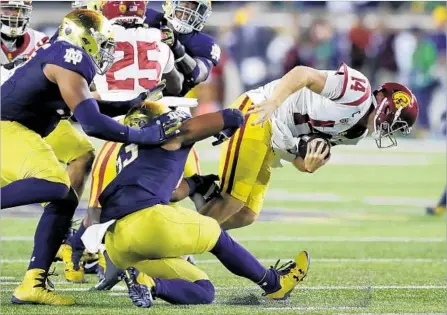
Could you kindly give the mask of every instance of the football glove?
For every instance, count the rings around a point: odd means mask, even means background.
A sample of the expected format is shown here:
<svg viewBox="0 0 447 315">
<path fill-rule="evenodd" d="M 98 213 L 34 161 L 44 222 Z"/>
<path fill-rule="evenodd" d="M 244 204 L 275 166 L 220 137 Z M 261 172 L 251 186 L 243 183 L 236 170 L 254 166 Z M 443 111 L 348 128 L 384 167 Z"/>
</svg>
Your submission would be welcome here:
<svg viewBox="0 0 447 315">
<path fill-rule="evenodd" d="M 212 143 L 213 146 L 217 146 L 231 138 L 238 129 L 239 128 L 228 128 L 224 130 L 223 130 L 216 135 L 213 136 L 218 140 L 216 140 L 213 142 Z"/>
<path fill-rule="evenodd" d="M 163 90 L 165 89 L 166 85 L 166 80 L 161 80 L 157 85 L 147 91 L 143 92 L 138 96 L 141 100 L 142 101 L 146 100 L 155 102 L 159 100 L 163 97 Z"/>
<path fill-rule="evenodd" d="M 176 40 L 175 37 L 174 31 L 168 26 L 163 26 L 159 28 L 162 33 L 162 37 L 161 41 L 171 47 L 173 46 Z"/>
<path fill-rule="evenodd" d="M 196 174 L 189 178 L 185 178 L 190 188 L 190 192 L 189 196 L 194 203 L 197 210 L 199 210 L 204 205 L 212 199 L 220 194 L 220 186 L 215 182 L 219 180 L 219 176 L 212 174 L 211 175 L 201 176 Z"/>
<path fill-rule="evenodd" d="M 196 174 L 190 177 L 186 178 L 185 178 L 190 188 L 190 192 L 189 196 L 190 196 L 195 193 L 198 193 L 202 195 L 205 195 L 212 186 L 214 182 L 219 180 L 219 176 L 212 174 L 203 176 Z"/>
<path fill-rule="evenodd" d="M 161 41 L 166 44 L 170 47 L 174 55 L 176 62 L 179 62 L 184 57 L 186 52 L 185 48 L 180 41 L 175 38 L 175 34 L 173 30 L 169 27 L 167 26 L 163 26 L 159 29 L 162 31 L 162 37 Z"/>
</svg>

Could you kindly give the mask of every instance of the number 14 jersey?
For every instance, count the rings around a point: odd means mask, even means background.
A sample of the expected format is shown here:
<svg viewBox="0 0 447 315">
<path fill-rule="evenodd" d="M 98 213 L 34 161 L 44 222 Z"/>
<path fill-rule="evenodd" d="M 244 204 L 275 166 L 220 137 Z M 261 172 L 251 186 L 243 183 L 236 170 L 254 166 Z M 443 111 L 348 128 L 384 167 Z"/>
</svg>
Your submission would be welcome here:
<svg viewBox="0 0 447 315">
<path fill-rule="evenodd" d="M 314 130 L 330 135 L 334 144 L 355 144 L 367 134 L 366 127 L 363 133 L 354 139 L 345 137 L 345 132 L 359 122 L 368 112 L 374 100 L 368 79 L 360 72 L 342 63 L 338 71 L 325 71 L 327 75 L 326 85 L 320 95 L 306 88 L 300 90 L 289 96 L 283 104 L 274 112 L 272 121 L 273 127 L 272 143 L 274 148 L 285 151 L 290 148 L 282 147 L 280 138 L 287 134 L 297 137 L 310 133 Z M 255 104 L 271 96 L 279 80 L 278 80 L 246 93 Z"/>
<path fill-rule="evenodd" d="M 140 27 L 134 28 L 126 28 L 114 24 L 113 29 L 115 36 L 116 46 L 114 55 L 115 60 L 109 71 L 104 76 L 96 76 L 94 81 L 98 92 L 102 99 L 120 101 L 133 99 L 143 92 L 152 88 L 159 83 L 163 74 L 172 71 L 174 64 L 174 57 L 169 47 L 161 41 L 162 35 L 160 30 L 153 28 Z"/>
</svg>

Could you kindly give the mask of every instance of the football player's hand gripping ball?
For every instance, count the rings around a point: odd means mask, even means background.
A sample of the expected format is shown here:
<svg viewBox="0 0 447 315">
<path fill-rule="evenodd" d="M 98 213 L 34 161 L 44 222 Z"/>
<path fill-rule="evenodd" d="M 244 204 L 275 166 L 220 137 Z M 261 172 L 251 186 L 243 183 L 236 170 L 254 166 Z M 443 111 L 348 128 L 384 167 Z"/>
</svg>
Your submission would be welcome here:
<svg viewBox="0 0 447 315">
<path fill-rule="evenodd" d="M 329 141 L 323 138 L 318 137 L 313 139 L 307 143 L 307 147 L 306 154 L 304 158 L 304 166 L 307 172 L 312 173 L 328 162 L 330 158 L 330 145 Z"/>
</svg>

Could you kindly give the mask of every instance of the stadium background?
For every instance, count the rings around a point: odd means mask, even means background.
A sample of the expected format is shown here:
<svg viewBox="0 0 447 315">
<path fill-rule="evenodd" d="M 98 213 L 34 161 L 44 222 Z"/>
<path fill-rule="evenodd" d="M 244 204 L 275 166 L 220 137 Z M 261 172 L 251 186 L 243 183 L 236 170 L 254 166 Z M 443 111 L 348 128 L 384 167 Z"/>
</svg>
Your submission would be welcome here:
<svg viewBox="0 0 447 315">
<path fill-rule="evenodd" d="M 304 311 L 318 313 L 404 313 L 427 312 L 445 314 L 446 304 L 446 227 L 444 218 L 424 216 L 424 207 L 436 204 L 446 182 L 445 112 L 446 108 L 446 23 L 445 2 L 375 2 L 365 1 L 343 2 L 248 2 L 226 1 L 213 3 L 213 13 L 204 31 L 215 36 L 222 49 L 222 60 L 208 81 L 197 88 L 192 96 L 199 98 L 200 104 L 196 111 L 202 113 L 225 107 L 243 91 L 277 78 L 299 63 L 322 69 L 334 69 L 342 61 L 365 72 L 374 88 L 384 81 L 395 80 L 409 85 L 420 100 L 420 116 L 413 134 L 408 139 L 399 139 L 399 147 L 380 151 L 370 137 L 355 147 L 336 147 L 328 165 L 313 175 L 302 174 L 287 165 L 274 171 L 271 185 L 260 220 L 252 226 L 231 233 L 266 263 L 273 263 L 275 258 L 293 258 L 293 253 L 307 247 L 314 259 L 311 272 L 302 289 L 285 305 L 260 303 L 252 294 L 260 295 L 250 284 L 230 275 L 209 256 L 199 257 L 199 266 L 205 269 L 218 286 L 216 306 L 193 308 L 197 314 L 242 314 L 255 312 L 269 314 L 274 311 L 289 314 Z M 16 314 L 17 309 L 8 304 L 10 294 L 26 266 L 37 218 L 41 211 L 39 206 L 2 211 L 1 248 L 2 246 L 0 289 L 5 314 Z M 61 276 L 55 288 L 71 292 L 84 305 L 74 313 L 120 314 L 120 307 L 126 307 L 126 312 L 138 314 L 121 291 L 98 295 L 87 295 L 84 291 L 96 280 L 91 276 L 88 286 L 65 284 Z M 51 35 L 63 16 L 70 10 L 70 2 L 35 1 L 31 26 Z M 198 147 L 203 173 L 216 172 L 219 149 L 202 142 Z M 89 191 L 88 187 L 76 217 L 83 216 Z M 178 313 L 179 309 L 163 305 L 161 313 Z M 32 308 L 29 313 L 46 314 L 49 308 Z M 149 6 L 161 11 L 161 2 L 152 1 Z M 98 149 L 102 141 L 91 139 Z"/>
</svg>

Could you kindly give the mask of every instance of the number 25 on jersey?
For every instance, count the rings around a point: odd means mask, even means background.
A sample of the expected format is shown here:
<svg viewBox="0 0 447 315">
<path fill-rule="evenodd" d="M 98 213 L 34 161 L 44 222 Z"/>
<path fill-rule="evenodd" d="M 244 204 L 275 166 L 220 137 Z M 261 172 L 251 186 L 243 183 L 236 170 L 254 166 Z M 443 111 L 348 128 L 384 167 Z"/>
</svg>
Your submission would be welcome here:
<svg viewBox="0 0 447 315">
<path fill-rule="evenodd" d="M 160 63 L 154 58 L 156 60 L 149 59 L 149 54 L 154 56 L 160 53 L 160 51 L 157 42 L 151 42 L 137 41 L 137 46 L 136 47 L 129 42 L 116 42 L 115 55 L 119 52 L 123 52 L 123 57 L 114 63 L 106 75 L 108 90 L 122 90 L 133 91 L 138 89 L 138 85 L 145 90 L 151 89 L 158 83 L 162 69 Z"/>
</svg>

